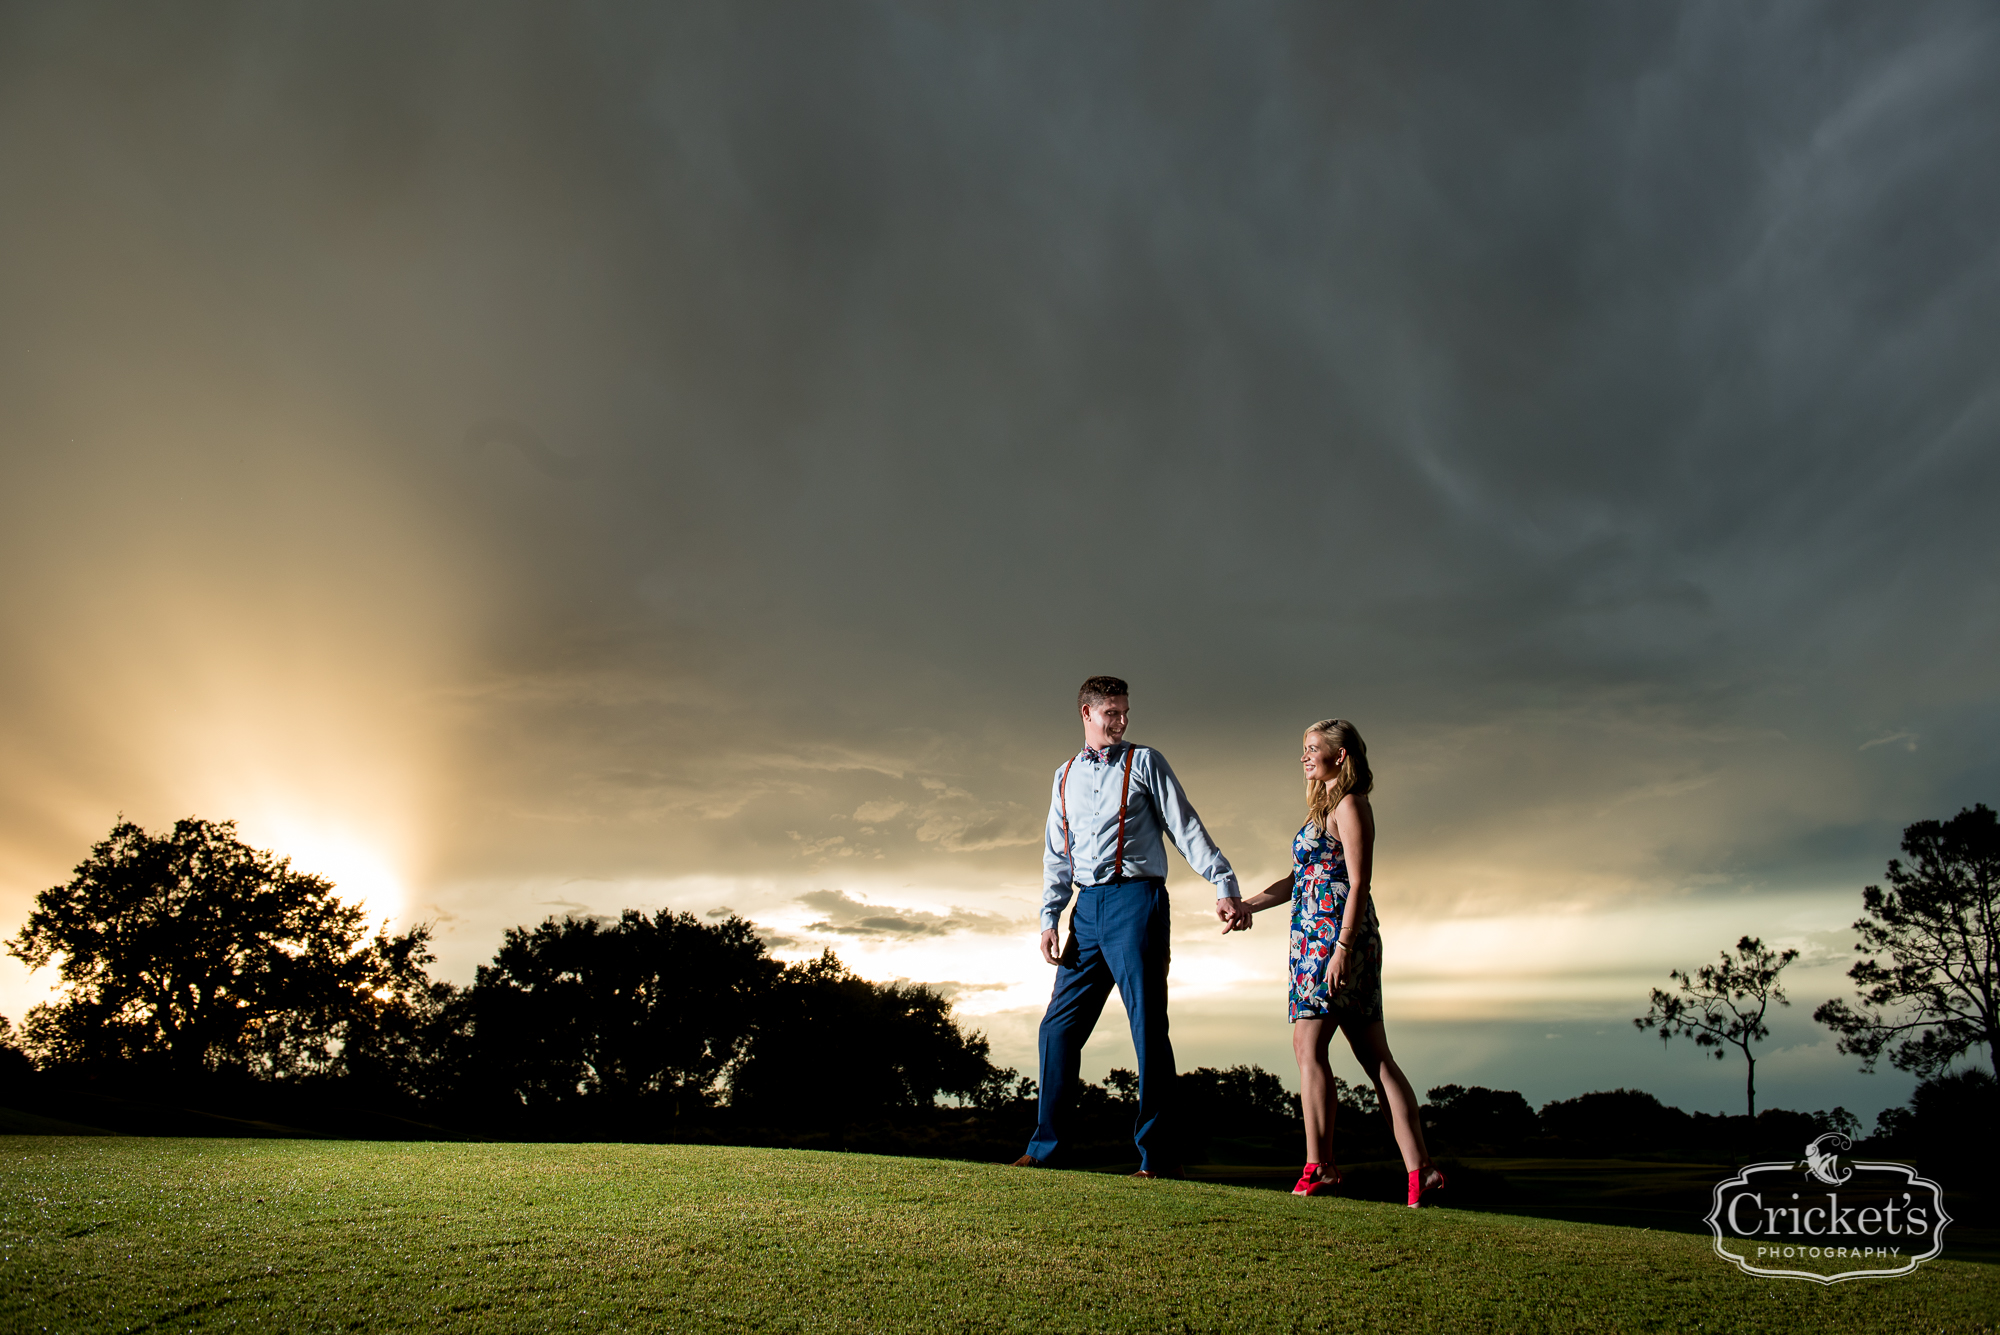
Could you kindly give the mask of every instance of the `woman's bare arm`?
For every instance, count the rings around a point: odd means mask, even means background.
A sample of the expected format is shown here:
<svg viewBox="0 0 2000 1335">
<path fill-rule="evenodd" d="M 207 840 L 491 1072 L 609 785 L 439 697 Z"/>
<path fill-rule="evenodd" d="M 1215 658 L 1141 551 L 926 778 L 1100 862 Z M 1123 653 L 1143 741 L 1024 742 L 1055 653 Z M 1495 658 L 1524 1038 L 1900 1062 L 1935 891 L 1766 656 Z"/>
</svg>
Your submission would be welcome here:
<svg viewBox="0 0 2000 1335">
<path fill-rule="evenodd" d="M 1292 877 L 1288 875 L 1275 881 L 1263 891 L 1247 898 L 1243 902 L 1244 906 L 1254 912 L 1266 908 L 1289 902 L 1292 888 Z"/>
<path fill-rule="evenodd" d="M 1343 797 L 1333 813 L 1332 822 L 1342 846 L 1350 886 L 1340 931 L 1340 944 L 1330 965 L 1332 986 L 1336 991 L 1346 977 L 1349 954 L 1346 943 L 1355 939 L 1371 890 L 1374 825 L 1372 810 L 1365 796 L 1351 793 Z"/>
<path fill-rule="evenodd" d="M 1247 910 L 1240 922 L 1225 924 L 1223 934 L 1239 930 L 1248 930 L 1254 921 L 1254 915 L 1257 911 L 1290 901 L 1291 878 L 1287 876 L 1274 882 L 1262 892 L 1241 900 L 1242 907 Z"/>
</svg>

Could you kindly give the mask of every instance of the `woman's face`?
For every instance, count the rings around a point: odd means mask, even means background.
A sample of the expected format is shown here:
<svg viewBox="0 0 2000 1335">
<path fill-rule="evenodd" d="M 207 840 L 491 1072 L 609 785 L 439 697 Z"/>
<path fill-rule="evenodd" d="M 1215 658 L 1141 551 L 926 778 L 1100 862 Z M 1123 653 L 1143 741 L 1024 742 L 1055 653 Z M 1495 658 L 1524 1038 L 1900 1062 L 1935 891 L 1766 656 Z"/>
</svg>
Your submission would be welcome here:
<svg viewBox="0 0 2000 1335">
<path fill-rule="evenodd" d="M 1330 782 L 1337 778 L 1345 757 L 1344 748 L 1338 748 L 1322 734 L 1313 733 L 1306 736 L 1301 761 L 1305 778 L 1309 781 Z"/>
</svg>

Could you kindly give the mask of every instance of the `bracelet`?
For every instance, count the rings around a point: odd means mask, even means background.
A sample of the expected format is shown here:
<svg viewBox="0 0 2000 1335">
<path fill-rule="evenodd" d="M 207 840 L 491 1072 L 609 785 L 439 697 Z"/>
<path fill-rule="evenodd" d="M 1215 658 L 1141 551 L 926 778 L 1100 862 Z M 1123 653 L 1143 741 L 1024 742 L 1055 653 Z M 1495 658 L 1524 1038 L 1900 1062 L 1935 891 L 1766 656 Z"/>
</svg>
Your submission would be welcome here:
<svg viewBox="0 0 2000 1335">
<path fill-rule="evenodd" d="M 1334 950 L 1347 949 L 1347 943 L 1344 941 L 1339 941 L 1334 945 Z"/>
</svg>

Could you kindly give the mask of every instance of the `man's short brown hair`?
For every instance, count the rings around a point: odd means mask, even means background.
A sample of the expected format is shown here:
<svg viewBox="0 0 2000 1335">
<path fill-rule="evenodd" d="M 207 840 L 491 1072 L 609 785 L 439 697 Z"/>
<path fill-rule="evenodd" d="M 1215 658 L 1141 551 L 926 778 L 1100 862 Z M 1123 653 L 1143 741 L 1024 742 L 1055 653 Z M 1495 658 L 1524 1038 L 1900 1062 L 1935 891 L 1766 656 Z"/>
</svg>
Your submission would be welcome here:
<svg viewBox="0 0 2000 1335">
<path fill-rule="evenodd" d="M 1124 680 L 1111 676 L 1099 675 L 1088 678 L 1081 686 L 1078 697 L 1079 709 L 1096 705 L 1111 697 L 1118 696 L 1129 696 L 1129 687 Z"/>
</svg>

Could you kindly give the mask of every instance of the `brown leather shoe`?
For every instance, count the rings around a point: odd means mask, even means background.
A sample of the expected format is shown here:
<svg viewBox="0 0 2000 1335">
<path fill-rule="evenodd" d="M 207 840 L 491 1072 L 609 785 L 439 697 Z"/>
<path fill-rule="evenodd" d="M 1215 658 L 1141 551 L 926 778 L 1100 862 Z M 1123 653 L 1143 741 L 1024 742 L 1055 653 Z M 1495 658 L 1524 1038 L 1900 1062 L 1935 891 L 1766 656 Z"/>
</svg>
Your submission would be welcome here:
<svg viewBox="0 0 2000 1335">
<path fill-rule="evenodd" d="M 1130 1174 L 1131 1178 L 1146 1180 L 1185 1180 L 1186 1175 L 1183 1170 L 1176 1168 L 1163 1168 L 1155 1170 L 1142 1169 Z"/>
<path fill-rule="evenodd" d="M 1032 1155 L 1024 1154 L 1008 1166 L 1019 1168 L 1036 1168 L 1045 1166 L 1043 1162 Z"/>
</svg>

